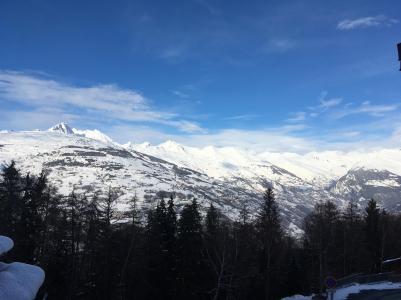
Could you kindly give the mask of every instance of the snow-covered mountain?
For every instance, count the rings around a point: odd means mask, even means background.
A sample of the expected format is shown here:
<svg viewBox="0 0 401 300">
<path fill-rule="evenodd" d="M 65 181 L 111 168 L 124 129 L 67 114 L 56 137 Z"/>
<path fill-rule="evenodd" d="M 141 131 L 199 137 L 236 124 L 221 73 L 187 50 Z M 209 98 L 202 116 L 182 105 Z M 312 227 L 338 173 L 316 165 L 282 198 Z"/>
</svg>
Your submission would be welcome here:
<svg viewBox="0 0 401 300">
<path fill-rule="evenodd" d="M 105 143 L 113 143 L 112 139 L 100 131 L 96 129 L 94 130 L 80 130 L 75 128 L 71 128 L 67 123 L 62 122 L 48 129 L 49 132 L 56 132 L 64 134 L 74 134 L 78 136 L 81 136 L 96 140 Z"/>
<path fill-rule="evenodd" d="M 331 187 L 331 192 L 342 195 L 349 199 L 354 198 L 363 206 L 370 198 L 380 199 L 382 206 L 387 210 L 393 212 L 401 212 L 401 176 L 385 170 L 357 168 L 349 171 L 343 176 Z"/>
<path fill-rule="evenodd" d="M 201 148 L 183 146 L 173 141 L 168 141 L 159 145 L 129 143 L 122 145 L 113 142 L 109 137 L 97 130 L 79 130 L 62 123 L 46 131 L 0 132 L 0 162 L 5 162 L 15 159 L 23 171 L 38 173 L 42 168 L 48 172 L 50 180 L 58 187 L 61 193 L 66 194 L 79 187 L 89 193 L 96 189 L 106 190 L 110 187 L 120 187 L 124 193 L 119 202 L 119 208 L 124 211 L 127 199 L 137 194 L 142 206 L 147 208 L 160 198 L 160 192 L 176 192 L 178 206 L 182 205 L 194 197 L 198 198 L 202 207 L 207 207 L 211 201 L 217 206 L 230 218 L 236 218 L 239 210 L 245 202 L 252 213 L 255 213 L 261 202 L 262 191 L 271 185 L 276 193 L 285 225 L 293 232 L 297 232 L 301 226 L 303 217 L 311 210 L 317 201 L 331 199 L 341 206 L 346 204 L 350 197 L 359 200 L 362 205 L 369 197 L 376 197 L 387 209 L 401 211 L 400 202 L 396 196 L 400 194 L 401 174 L 401 151 L 397 149 L 380 150 L 369 152 L 332 152 L 310 153 L 303 155 L 291 153 L 251 153 L 230 147 L 220 148 L 212 146 Z"/>
</svg>

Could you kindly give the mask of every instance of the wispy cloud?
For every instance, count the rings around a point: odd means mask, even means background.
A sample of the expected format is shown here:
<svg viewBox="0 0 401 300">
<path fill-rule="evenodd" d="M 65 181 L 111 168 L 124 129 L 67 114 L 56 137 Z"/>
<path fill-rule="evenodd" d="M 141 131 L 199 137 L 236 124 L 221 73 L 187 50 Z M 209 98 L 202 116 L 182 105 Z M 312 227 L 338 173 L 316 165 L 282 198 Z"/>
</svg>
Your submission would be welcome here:
<svg viewBox="0 0 401 300">
<path fill-rule="evenodd" d="M 287 119 L 288 122 L 300 122 L 305 120 L 307 115 L 305 112 L 294 112 L 296 113 L 292 113 L 290 118 Z"/>
<path fill-rule="evenodd" d="M 319 99 L 319 104 L 315 106 L 307 107 L 311 112 L 306 115 L 304 119 L 307 119 L 307 117 L 316 118 L 322 115 L 328 116 L 333 119 L 340 119 L 346 117 L 350 115 L 363 114 L 369 115 L 375 117 L 382 117 L 389 113 L 394 111 L 399 108 L 399 104 L 373 104 L 369 101 L 365 101 L 359 104 L 347 103 L 343 103 L 343 98 L 339 97 L 329 98 L 326 96 L 328 95 L 327 91 L 323 91 Z M 304 117 L 301 114 L 300 117 Z"/>
<path fill-rule="evenodd" d="M 337 24 L 337 28 L 341 30 L 349 30 L 361 28 L 376 27 L 382 26 L 386 26 L 388 27 L 393 25 L 394 24 L 399 23 L 397 19 L 390 18 L 383 15 L 378 15 L 376 16 L 372 16 L 364 17 L 353 19 L 346 19 L 341 21 Z"/>
<path fill-rule="evenodd" d="M 57 123 L 61 120 L 69 123 L 73 122 L 79 119 L 79 116 L 73 114 L 67 113 L 57 109 L 41 108 L 30 111 L 20 110 L 0 110 L 0 129 L 27 130 L 40 129 L 47 128 Z"/>
<path fill-rule="evenodd" d="M 245 121 L 254 119 L 258 117 L 258 115 L 254 114 L 244 114 L 242 115 L 238 115 L 226 117 L 225 116 L 224 120 L 240 120 Z"/>
<path fill-rule="evenodd" d="M 214 132 L 206 134 L 196 134 L 192 135 L 187 139 L 180 137 L 174 137 L 177 141 L 195 146 L 205 146 L 212 145 L 220 147 L 236 147 L 251 150 L 255 152 L 273 151 L 304 152 L 311 151 L 314 149 L 320 148 L 319 141 L 312 138 L 306 138 L 295 134 L 298 130 L 302 129 L 298 126 L 284 126 L 282 127 L 249 130 L 239 129 L 224 129 Z"/>
<path fill-rule="evenodd" d="M 344 131 L 346 132 L 342 132 L 341 134 L 343 137 L 352 138 L 360 135 L 362 133 L 359 131 Z"/>
<path fill-rule="evenodd" d="M 203 130 L 199 124 L 186 120 L 182 120 L 178 114 L 174 112 L 157 110 L 151 106 L 150 101 L 137 91 L 122 88 L 116 85 L 95 85 L 87 87 L 75 86 L 44 77 L 20 72 L 0 71 L 0 101 L 9 101 L 16 102 L 32 108 L 31 111 L 45 107 L 58 110 L 67 113 L 79 111 L 79 115 L 90 116 L 96 115 L 99 119 L 135 122 L 151 122 L 174 127 L 185 132 L 199 132 Z"/>
<path fill-rule="evenodd" d="M 332 113 L 332 116 L 336 119 L 338 119 L 357 114 L 367 114 L 371 116 L 378 117 L 383 117 L 387 113 L 392 112 L 398 109 L 399 105 L 395 104 L 391 104 L 373 105 L 370 101 L 366 101 L 361 104 L 357 106 L 350 104 L 345 105 L 340 109 Z"/>
<path fill-rule="evenodd" d="M 326 100 L 324 99 L 320 100 L 320 102 L 319 107 L 325 109 L 331 108 L 337 106 L 342 102 L 342 98 L 331 98 Z"/>
<path fill-rule="evenodd" d="M 190 95 L 186 93 L 179 90 L 172 90 L 171 92 L 175 95 L 179 97 L 180 98 L 185 99 L 190 98 Z"/>
<path fill-rule="evenodd" d="M 323 113 L 331 110 L 337 107 L 342 103 L 343 99 L 339 97 L 330 98 L 326 97 L 328 96 L 328 92 L 326 91 L 322 91 L 320 96 L 319 99 L 319 104 L 317 105 L 308 107 L 308 108 L 311 112 L 310 111 L 307 115 L 306 113 L 304 120 L 307 116 L 310 117 L 315 118 L 319 116 L 319 115 Z"/>
<path fill-rule="evenodd" d="M 220 15 L 220 12 L 215 6 L 211 5 L 208 1 L 204 0 L 194 0 L 195 3 L 197 3 L 205 8 L 212 16 L 216 16 Z"/>
<path fill-rule="evenodd" d="M 276 52 L 281 53 L 286 52 L 296 47 L 296 43 L 294 40 L 287 38 L 273 38 L 275 39 L 271 39 L 267 44 L 265 48 L 268 53 Z"/>
<path fill-rule="evenodd" d="M 171 45 L 161 50 L 159 57 L 164 60 L 171 63 L 176 63 L 181 61 L 186 57 L 188 50 L 188 49 L 187 45 L 183 44 L 177 44 L 175 45 Z"/>
</svg>

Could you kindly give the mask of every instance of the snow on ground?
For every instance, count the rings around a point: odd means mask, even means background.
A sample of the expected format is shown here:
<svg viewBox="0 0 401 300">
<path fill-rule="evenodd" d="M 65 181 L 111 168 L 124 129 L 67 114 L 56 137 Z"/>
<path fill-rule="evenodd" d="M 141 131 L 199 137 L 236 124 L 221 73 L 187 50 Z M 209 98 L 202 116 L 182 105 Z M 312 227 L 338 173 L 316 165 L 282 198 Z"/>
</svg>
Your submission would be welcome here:
<svg viewBox="0 0 401 300">
<path fill-rule="evenodd" d="M 280 300 L 311 300 L 312 298 L 312 296 L 295 295 L 294 295 L 292 296 L 283 298 Z"/>
<path fill-rule="evenodd" d="M 401 257 L 396 258 L 390 259 L 383 261 L 383 264 L 392 262 L 401 260 Z"/>
<path fill-rule="evenodd" d="M 103 133 L 96 129 L 94 130 L 78 130 L 80 129 L 73 128 L 72 130 L 74 134 L 79 135 L 77 136 L 82 136 L 96 140 L 102 142 L 106 144 L 113 144 L 113 143 L 112 139 Z"/>
<path fill-rule="evenodd" d="M 12 249 L 14 245 L 13 241 L 9 238 L 5 236 L 0 236 L 0 255 L 7 252 Z"/>
<path fill-rule="evenodd" d="M 364 164 L 368 167 L 377 163 L 401 176 L 401 151 L 397 149 L 381 150 L 369 152 L 351 152 L 347 153 L 338 151 L 314 152 L 306 154 L 284 153 L 254 153 L 248 150 L 231 147 L 219 147 L 209 146 L 201 148 L 184 146 L 170 140 L 158 145 L 129 143 L 122 145 L 116 143 L 98 130 L 83 130 L 72 128 L 63 122 L 46 131 L 32 131 L 0 133 L 0 163 L 7 163 L 14 159 L 21 171 L 37 174 L 43 169 L 48 173 L 49 179 L 63 195 L 69 194 L 72 190 L 89 192 L 117 187 L 125 194 L 119 198 L 118 209 L 123 209 L 127 201 L 135 195 L 145 207 L 150 207 L 158 191 L 175 191 L 182 206 L 187 199 L 195 197 L 200 201 L 202 207 L 207 207 L 210 200 L 215 201 L 223 212 L 231 218 L 237 217 L 238 208 L 242 206 L 242 201 L 251 199 L 251 210 L 256 211 L 261 195 L 267 186 L 272 186 L 276 192 L 286 228 L 289 224 L 290 232 L 299 233 L 302 219 L 313 207 L 318 199 L 332 200 L 341 207 L 347 203 L 350 179 L 338 187 L 328 189 L 336 181 L 352 169 Z M 387 173 L 380 177 L 365 178 L 373 189 L 378 187 L 397 188 L 395 181 L 401 183 L 396 176 Z"/>
<path fill-rule="evenodd" d="M 25 300 L 30 300 L 34 299 L 38 290 L 42 284 L 44 280 L 45 275 L 43 270 L 39 267 L 27 264 L 15 262 L 10 264 L 0 263 L 0 299 Z"/>
<path fill-rule="evenodd" d="M 172 141 L 168 141 L 158 145 L 152 145 L 148 143 L 137 144 L 130 142 L 122 146 L 126 148 L 149 154 L 166 160 L 173 163 L 203 172 L 212 177 L 219 178 L 240 175 L 250 177 L 267 173 L 265 168 L 274 165 L 284 169 L 306 181 L 320 186 L 324 186 L 346 174 L 350 169 L 361 168 L 385 170 L 401 175 L 401 149 L 384 149 L 361 151 L 353 151 L 349 152 L 335 151 L 311 152 L 306 154 L 269 152 L 257 153 L 233 147 L 219 147 L 209 146 L 201 148 L 185 146 Z"/>
<path fill-rule="evenodd" d="M 376 186 L 389 187 L 399 187 L 400 185 L 396 180 L 392 179 L 387 179 L 383 180 L 368 180 L 366 183 L 366 185 Z"/>
<path fill-rule="evenodd" d="M 352 294 L 357 294 L 363 291 L 370 290 L 384 290 L 401 289 L 401 283 L 383 282 L 367 284 L 356 284 L 339 289 L 335 292 L 333 300 L 345 300 Z M 282 298 L 282 300 L 311 300 L 313 296 L 293 295 L 293 296 Z"/>
<path fill-rule="evenodd" d="M 0 262 L 0 299 L 25 300 L 30 300 L 34 299 L 40 287 L 44 283 L 45 274 L 43 270 L 39 267 L 23 263 L 16 262 L 9 264 Z M 0 254 L 7 252 L 14 246 L 13 241 L 9 238 L 4 236 L 0 236 Z"/>
<path fill-rule="evenodd" d="M 378 282 L 380 283 L 364 284 L 354 284 L 354 285 L 343 288 L 340 289 L 336 291 L 334 296 L 334 300 L 346 300 L 349 295 L 353 294 L 357 294 L 361 292 L 361 291 L 370 290 L 386 290 L 397 289 L 401 289 L 401 283 L 383 282 Z"/>
</svg>

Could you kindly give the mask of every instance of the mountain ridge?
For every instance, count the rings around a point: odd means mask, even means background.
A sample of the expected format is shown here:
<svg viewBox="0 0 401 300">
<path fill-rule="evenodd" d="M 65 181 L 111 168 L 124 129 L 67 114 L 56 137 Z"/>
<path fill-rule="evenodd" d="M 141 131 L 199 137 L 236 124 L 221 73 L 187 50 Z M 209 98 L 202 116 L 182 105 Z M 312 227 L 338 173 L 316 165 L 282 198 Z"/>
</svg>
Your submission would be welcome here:
<svg viewBox="0 0 401 300">
<path fill-rule="evenodd" d="M 123 145 L 114 142 L 100 131 L 73 129 L 66 124 L 58 124 L 48 131 L 0 132 L 0 163 L 15 159 L 23 171 L 38 173 L 43 167 L 49 174 L 49 178 L 59 189 L 62 194 L 67 194 L 78 187 L 89 193 L 95 189 L 107 190 L 108 187 L 120 187 L 124 192 L 118 208 L 124 210 L 128 199 L 136 194 L 142 199 L 140 205 L 146 209 L 154 204 L 163 192 L 174 192 L 179 206 L 194 198 L 199 200 L 201 207 L 205 208 L 211 203 L 215 203 L 218 208 L 231 219 L 235 219 L 244 203 L 250 208 L 251 214 L 255 215 L 262 200 L 262 192 L 269 187 L 274 187 L 284 224 L 293 234 L 301 231 L 303 219 L 318 201 L 331 200 L 343 208 L 351 198 L 355 198 L 362 207 L 370 196 L 374 196 L 384 208 L 394 211 L 401 211 L 400 202 L 396 196 L 401 193 L 401 174 L 383 168 L 387 165 L 393 164 L 393 169 L 398 169 L 396 162 L 400 151 L 396 149 L 387 149 L 366 154 L 360 160 L 370 157 L 375 159 L 374 164 L 367 161 L 365 166 L 351 160 L 356 154 L 341 159 L 339 152 L 316 153 L 303 155 L 293 154 L 262 153 L 253 155 L 248 152 L 230 147 L 220 148 L 211 146 L 200 148 L 186 146 L 170 141 L 157 145 L 128 143 Z M 386 161 L 382 169 L 374 169 L 382 161 Z M 308 174 L 316 170 L 315 178 Z"/>
</svg>

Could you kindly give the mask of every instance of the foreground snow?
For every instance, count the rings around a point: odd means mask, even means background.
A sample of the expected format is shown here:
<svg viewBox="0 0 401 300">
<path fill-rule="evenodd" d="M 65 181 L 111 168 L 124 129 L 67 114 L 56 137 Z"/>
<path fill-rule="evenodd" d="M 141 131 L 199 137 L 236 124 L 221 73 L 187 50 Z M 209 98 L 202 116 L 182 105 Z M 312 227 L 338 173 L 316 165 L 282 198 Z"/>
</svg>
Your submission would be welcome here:
<svg viewBox="0 0 401 300">
<path fill-rule="evenodd" d="M 357 284 L 340 289 L 336 291 L 334 298 L 334 300 L 343 300 L 347 299 L 348 296 L 352 294 L 357 294 L 361 292 L 361 291 L 370 290 L 386 290 L 397 289 L 401 289 L 401 283 L 383 282 L 379 283 L 365 284 Z"/>
<path fill-rule="evenodd" d="M 386 290 L 401 289 L 401 283 L 383 282 L 378 283 L 366 284 L 356 284 L 346 287 L 337 290 L 334 295 L 334 300 L 345 300 L 352 294 L 357 294 L 363 291 L 370 290 Z M 311 300 L 313 296 L 294 295 L 294 296 L 286 297 L 281 300 Z"/>
<path fill-rule="evenodd" d="M 22 263 L 15 262 L 10 264 L 0 263 L 0 299 L 26 300 L 30 300 L 34 299 L 38 290 L 42 284 L 45 276 L 44 271 L 40 268 L 35 266 Z"/>
<path fill-rule="evenodd" d="M 45 276 L 44 271 L 39 267 L 23 263 L 16 262 L 9 264 L 0 262 L 0 299 L 25 300 L 30 300 L 34 299 L 40 287 L 43 283 Z M 9 238 L 4 236 L 0 236 L 0 255 L 5 253 L 12 249 L 13 245 L 13 241 Z"/>
<path fill-rule="evenodd" d="M 0 236 L 0 255 L 9 251 L 12 249 L 14 245 L 13 241 L 9 238 L 5 236 Z"/>
<path fill-rule="evenodd" d="M 312 298 L 312 296 L 295 295 L 294 295 L 293 296 L 282 298 L 282 300 L 311 300 Z"/>
</svg>

